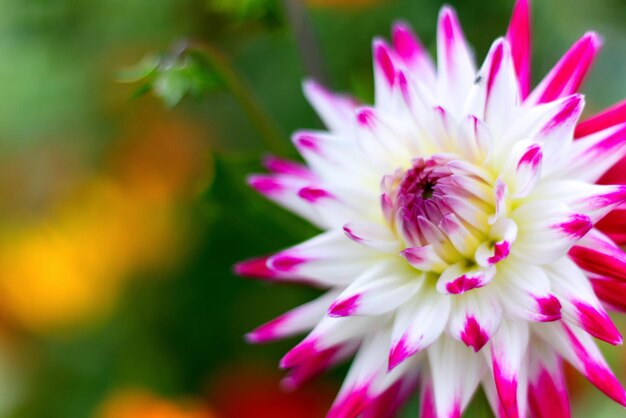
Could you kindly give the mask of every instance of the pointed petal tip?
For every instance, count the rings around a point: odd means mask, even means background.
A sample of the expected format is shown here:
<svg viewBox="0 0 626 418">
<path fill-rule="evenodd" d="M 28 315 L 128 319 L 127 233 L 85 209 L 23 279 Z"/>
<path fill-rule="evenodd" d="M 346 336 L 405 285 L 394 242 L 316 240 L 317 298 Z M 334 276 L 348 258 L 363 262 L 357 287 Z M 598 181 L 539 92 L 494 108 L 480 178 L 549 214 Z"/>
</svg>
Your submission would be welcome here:
<svg viewBox="0 0 626 418">
<path fill-rule="evenodd" d="M 244 339 L 246 343 L 251 344 L 257 344 L 261 342 L 258 335 L 253 331 L 251 331 L 243 336 Z"/>
<path fill-rule="evenodd" d="M 389 373 L 405 361 L 405 360 L 419 352 L 419 347 L 410 348 L 407 342 L 406 336 L 402 338 L 392 346 L 388 356 L 388 362 L 387 373 Z"/>
<path fill-rule="evenodd" d="M 305 339 L 286 353 L 283 357 L 279 362 L 279 367 L 283 369 L 288 369 L 293 367 L 304 361 L 315 354 L 319 351 L 316 347 L 316 341 L 314 340 Z"/>
<path fill-rule="evenodd" d="M 578 312 L 578 318 L 583 328 L 591 335 L 612 345 L 618 345 L 622 344 L 623 339 L 621 334 L 608 315 L 603 309 L 597 309 L 587 303 L 581 302 L 573 302 Z"/>
<path fill-rule="evenodd" d="M 233 273 L 238 276 L 256 278 L 275 278 L 275 272 L 267 266 L 267 262 L 270 257 L 266 256 L 264 257 L 259 257 L 246 260 L 236 263 L 233 267 Z"/>
<path fill-rule="evenodd" d="M 328 315 L 332 317 L 343 317 L 353 315 L 357 309 L 359 303 L 361 299 L 361 295 L 357 294 L 344 299 L 334 301 L 328 310 Z"/>
<path fill-rule="evenodd" d="M 596 32 L 594 31 L 588 31 L 583 35 L 582 40 L 590 43 L 593 48 L 599 48 L 603 45 L 604 41 L 602 36 Z"/>
<path fill-rule="evenodd" d="M 457 17 L 456 9 L 451 5 L 447 3 L 440 8 L 439 14 L 439 18 L 441 19 L 445 17 L 456 19 Z"/>
<path fill-rule="evenodd" d="M 247 184 L 259 193 L 266 196 L 270 195 L 274 195 L 283 191 L 284 191 L 284 187 L 281 182 L 274 178 L 270 175 L 250 175 L 246 180 Z"/>
<path fill-rule="evenodd" d="M 396 69 L 393 61 L 390 55 L 390 46 L 381 38 L 376 37 L 373 42 L 373 48 L 375 67 L 379 68 L 383 73 L 387 82 L 391 86 L 393 86 L 396 78 Z"/>
</svg>

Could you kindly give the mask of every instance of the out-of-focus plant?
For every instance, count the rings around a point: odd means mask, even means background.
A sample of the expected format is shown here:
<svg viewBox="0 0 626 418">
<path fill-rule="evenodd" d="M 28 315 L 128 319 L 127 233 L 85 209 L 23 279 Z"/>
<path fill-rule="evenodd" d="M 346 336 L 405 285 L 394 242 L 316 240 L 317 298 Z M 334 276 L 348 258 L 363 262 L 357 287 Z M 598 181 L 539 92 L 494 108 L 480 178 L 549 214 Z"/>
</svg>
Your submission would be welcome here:
<svg viewBox="0 0 626 418">
<path fill-rule="evenodd" d="M 173 108 L 186 94 L 195 95 L 205 94 L 221 90 L 228 91 L 237 101 L 255 126 L 268 149 L 278 154 L 286 152 L 285 141 L 275 123 L 256 98 L 252 90 L 232 66 L 224 54 L 212 45 L 195 41 L 180 41 L 175 43 L 172 52 L 158 55 L 148 55 L 133 67 L 120 73 L 119 79 L 123 82 L 141 83 L 135 93 L 135 97 L 151 91 L 167 105 Z"/>
<path fill-rule="evenodd" d="M 207 61 L 197 54 L 187 52 L 186 45 L 180 44 L 177 51 L 169 54 L 162 54 L 158 55 L 152 54 L 145 56 L 139 63 L 119 73 L 119 80 L 123 82 L 139 82 L 140 86 L 135 93 L 136 98 L 152 90 L 168 107 L 172 107 L 179 103 L 182 98 L 188 94 L 196 96 L 224 88 L 224 83 L 214 69 L 207 65 Z"/>
</svg>

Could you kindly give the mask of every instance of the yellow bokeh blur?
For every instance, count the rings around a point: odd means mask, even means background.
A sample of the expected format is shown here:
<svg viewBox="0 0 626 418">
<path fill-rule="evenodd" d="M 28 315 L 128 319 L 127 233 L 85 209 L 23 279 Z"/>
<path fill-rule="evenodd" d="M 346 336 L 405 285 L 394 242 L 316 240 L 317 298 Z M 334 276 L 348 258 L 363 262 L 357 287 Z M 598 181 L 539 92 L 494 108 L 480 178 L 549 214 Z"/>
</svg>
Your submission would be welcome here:
<svg viewBox="0 0 626 418">
<path fill-rule="evenodd" d="M 3 229 L 0 235 L 0 291 L 3 295 L 0 310 L 8 320 L 35 332 L 46 332 L 87 322 L 111 309 L 126 279 L 136 272 L 168 266 L 179 256 L 184 245 L 184 220 L 177 212 L 181 202 L 195 193 L 194 182 L 208 176 L 209 161 L 205 133 L 170 114 L 160 118 L 158 123 L 145 124 L 140 120 L 133 123 L 110 155 L 103 169 L 82 181 L 78 187 L 41 217 Z"/>
</svg>

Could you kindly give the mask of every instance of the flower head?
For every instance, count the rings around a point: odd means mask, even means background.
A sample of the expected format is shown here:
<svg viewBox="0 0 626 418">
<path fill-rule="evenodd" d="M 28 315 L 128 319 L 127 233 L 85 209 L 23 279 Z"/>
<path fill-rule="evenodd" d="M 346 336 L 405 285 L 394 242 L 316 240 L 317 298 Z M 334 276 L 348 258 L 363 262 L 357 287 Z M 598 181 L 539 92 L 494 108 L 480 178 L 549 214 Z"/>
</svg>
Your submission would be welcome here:
<svg viewBox="0 0 626 418">
<path fill-rule="evenodd" d="M 333 94 L 311 81 L 304 83 L 305 94 L 327 126 L 327 132 L 302 131 L 294 134 L 294 142 L 308 166 L 272 158 L 266 161 L 271 174 L 252 176 L 249 183 L 261 193 L 325 230 L 313 239 L 271 256 L 240 263 L 235 269 L 241 274 L 279 281 L 303 281 L 328 290 L 319 298 L 291 311 L 248 334 L 251 342 L 263 342 L 309 331 L 308 335 L 280 361 L 290 371 L 284 383 L 292 386 L 354 355 L 355 359 L 328 417 L 390 416 L 419 385 L 423 417 L 459 417 L 478 386 L 482 385 L 497 416 L 508 418 L 569 416 L 569 406 L 561 362 L 565 359 L 614 400 L 626 406 L 626 393 L 601 356 L 593 338 L 620 345 L 622 338 L 603 307 L 626 308 L 626 255 L 611 238 L 621 238 L 623 221 L 604 224 L 606 235 L 594 225 L 626 200 L 626 186 L 595 183 L 626 154 L 626 106 L 621 105 L 578 125 L 585 99 L 576 93 L 602 44 L 595 32 L 583 35 L 532 92 L 530 88 L 530 40 L 528 0 L 518 0 L 506 37 L 496 40 L 479 70 L 476 66 L 453 9 L 444 6 L 439 16 L 436 67 L 407 24 L 397 23 L 392 30 L 392 46 L 377 38 L 373 44 L 376 103 L 369 108 L 348 97 Z"/>
</svg>

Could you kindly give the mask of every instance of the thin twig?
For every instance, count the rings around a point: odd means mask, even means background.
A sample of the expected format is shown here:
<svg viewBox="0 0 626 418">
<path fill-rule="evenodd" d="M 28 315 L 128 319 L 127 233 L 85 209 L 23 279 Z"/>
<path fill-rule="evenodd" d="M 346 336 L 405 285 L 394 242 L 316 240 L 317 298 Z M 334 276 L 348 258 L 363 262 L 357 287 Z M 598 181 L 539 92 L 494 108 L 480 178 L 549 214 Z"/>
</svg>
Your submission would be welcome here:
<svg viewBox="0 0 626 418">
<path fill-rule="evenodd" d="M 294 33 L 300 55 L 307 73 L 318 81 L 325 84 L 328 82 L 327 72 L 322 57 L 308 14 L 301 0 L 283 0 L 284 7 L 290 24 Z"/>
<path fill-rule="evenodd" d="M 192 41 L 187 44 L 186 50 L 195 51 L 205 55 L 224 82 L 228 90 L 241 106 L 261 135 L 268 149 L 273 153 L 280 155 L 289 155 L 289 150 L 287 144 L 277 125 L 261 104 L 245 81 L 236 71 L 224 55 L 217 48 L 202 42 L 196 41 Z"/>
</svg>

